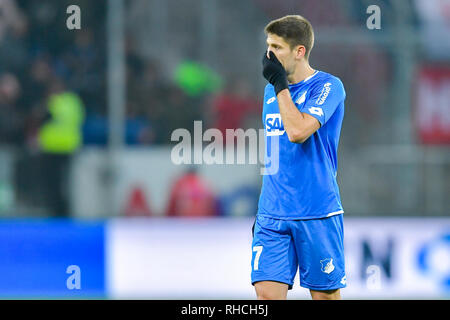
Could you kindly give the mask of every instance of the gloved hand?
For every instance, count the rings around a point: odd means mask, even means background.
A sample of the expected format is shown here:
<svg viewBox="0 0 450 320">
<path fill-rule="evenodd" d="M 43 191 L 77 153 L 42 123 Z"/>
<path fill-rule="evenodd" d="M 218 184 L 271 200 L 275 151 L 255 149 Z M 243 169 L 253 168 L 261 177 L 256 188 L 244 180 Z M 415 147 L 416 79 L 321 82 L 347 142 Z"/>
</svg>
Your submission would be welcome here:
<svg viewBox="0 0 450 320">
<path fill-rule="evenodd" d="M 287 74 L 284 68 L 277 58 L 275 54 L 271 51 L 269 51 L 270 60 L 267 56 L 267 52 L 265 52 L 262 62 L 263 66 L 263 76 L 274 86 L 276 94 L 277 94 L 284 89 L 289 89 L 288 85 Z"/>
</svg>

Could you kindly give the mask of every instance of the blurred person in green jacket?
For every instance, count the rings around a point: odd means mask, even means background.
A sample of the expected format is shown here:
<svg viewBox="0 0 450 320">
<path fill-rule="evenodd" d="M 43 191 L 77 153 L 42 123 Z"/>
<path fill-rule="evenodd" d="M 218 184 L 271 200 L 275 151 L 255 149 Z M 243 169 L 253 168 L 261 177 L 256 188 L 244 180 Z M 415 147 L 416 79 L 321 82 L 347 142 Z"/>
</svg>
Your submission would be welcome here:
<svg viewBox="0 0 450 320">
<path fill-rule="evenodd" d="M 72 155 L 82 146 L 82 127 L 85 116 L 84 106 L 80 97 L 75 93 L 65 90 L 64 85 L 60 80 L 56 80 L 51 86 L 47 102 L 48 112 L 47 121 L 40 127 L 38 135 L 38 141 L 42 154 L 42 159 L 44 179 L 46 202 L 53 216 L 66 217 L 70 215 L 68 187 L 70 171 L 70 163 Z"/>
</svg>

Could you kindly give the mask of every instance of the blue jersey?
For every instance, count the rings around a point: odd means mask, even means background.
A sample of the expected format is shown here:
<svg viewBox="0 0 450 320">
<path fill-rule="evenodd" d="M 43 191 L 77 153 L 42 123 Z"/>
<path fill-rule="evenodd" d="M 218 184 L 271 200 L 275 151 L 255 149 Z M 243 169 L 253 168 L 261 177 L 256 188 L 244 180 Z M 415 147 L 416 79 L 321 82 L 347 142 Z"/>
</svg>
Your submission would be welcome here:
<svg viewBox="0 0 450 320">
<path fill-rule="evenodd" d="M 263 182 L 258 207 L 258 215 L 287 220 L 321 218 L 343 213 L 337 181 L 337 153 L 341 128 L 344 115 L 344 102 L 346 94 L 342 82 L 337 77 L 317 70 L 313 75 L 296 84 L 288 85 L 294 103 L 300 112 L 309 114 L 317 119 L 320 123 L 321 127 L 303 143 L 296 143 L 290 142 L 284 129 L 273 85 L 269 84 L 265 87 L 264 102 L 262 119 L 265 132 L 266 156 L 266 168 L 268 168 L 268 157 L 273 161 L 278 161 L 275 171 L 267 170 L 267 174 L 263 176 Z"/>
</svg>

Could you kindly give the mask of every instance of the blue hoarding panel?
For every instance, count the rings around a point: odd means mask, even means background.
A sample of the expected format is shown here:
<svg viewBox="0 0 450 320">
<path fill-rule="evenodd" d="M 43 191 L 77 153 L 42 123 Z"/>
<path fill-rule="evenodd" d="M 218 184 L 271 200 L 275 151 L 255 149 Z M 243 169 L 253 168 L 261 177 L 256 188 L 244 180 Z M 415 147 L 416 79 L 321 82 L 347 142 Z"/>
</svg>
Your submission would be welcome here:
<svg viewBox="0 0 450 320">
<path fill-rule="evenodd" d="M 6 220 L 0 222 L 0 296 L 5 297 L 87 297 L 105 297 L 105 246 L 104 241 L 105 227 L 103 222 L 79 222 L 71 220 L 45 219 L 43 220 Z"/>
</svg>

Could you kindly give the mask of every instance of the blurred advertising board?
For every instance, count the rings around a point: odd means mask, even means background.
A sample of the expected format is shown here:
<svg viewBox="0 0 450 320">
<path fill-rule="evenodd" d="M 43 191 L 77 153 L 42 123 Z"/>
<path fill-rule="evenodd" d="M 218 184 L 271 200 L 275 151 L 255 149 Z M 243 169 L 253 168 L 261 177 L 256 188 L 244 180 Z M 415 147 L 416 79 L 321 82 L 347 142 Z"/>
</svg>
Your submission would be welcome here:
<svg viewBox="0 0 450 320">
<path fill-rule="evenodd" d="M 136 218 L 128 220 L 121 219 L 110 221 L 108 231 L 108 272 L 109 293 L 111 298 L 143 298 L 158 299 L 162 298 L 239 299 L 254 299 L 254 290 L 250 283 L 251 262 L 251 228 L 254 220 L 248 218 L 230 219 L 156 219 L 144 220 Z M 393 298 L 397 299 L 450 298 L 450 219 L 370 218 L 344 218 L 347 283 L 348 287 L 342 291 L 342 297 L 352 299 Z M 300 287 L 298 274 L 293 289 L 289 294 L 289 298 L 309 298 L 308 290 Z"/>
<path fill-rule="evenodd" d="M 31 219 L 27 220 L 15 219 L 0 220 L 0 256 L 2 260 L 0 267 L 0 297 L 5 298 L 82 298 L 102 298 L 106 297 L 105 284 L 105 247 L 104 238 L 105 226 L 103 222 L 81 222 L 59 219 Z"/>
<path fill-rule="evenodd" d="M 164 216 L 169 205 L 170 196 L 176 182 L 193 167 L 197 169 L 197 175 L 213 194 L 220 207 L 220 212 L 210 215 L 248 216 L 255 213 L 260 190 L 260 185 L 262 177 L 259 173 L 260 165 L 248 164 L 222 165 L 204 165 L 195 166 L 181 164 L 176 166 L 171 160 L 171 147 L 154 147 L 150 148 L 127 148 L 120 153 L 116 169 L 114 197 L 107 197 L 108 188 L 104 178 L 108 154 L 105 150 L 93 148 L 85 148 L 75 159 L 72 172 L 71 187 L 71 206 L 75 217 L 109 217 L 113 215 L 123 215 Z M 108 211 L 110 207 L 116 208 L 120 212 L 114 213 Z"/>
<path fill-rule="evenodd" d="M 0 268 L 0 296 L 4 298 L 61 298 L 158 299 L 255 299 L 254 290 L 250 283 L 251 261 L 251 230 L 253 218 L 142 218 L 118 218 L 96 222 L 48 219 L 40 220 L 5 220 L 0 223 L 0 254 L 2 261 Z M 342 292 L 343 299 L 450 299 L 450 218 L 344 218 L 347 286 Z M 289 292 L 288 299 L 310 299 L 309 292 L 300 286 L 297 274 L 293 290 Z"/>
<path fill-rule="evenodd" d="M 450 144 L 450 67 L 437 67 L 425 66 L 420 69 L 416 80 L 414 120 L 417 134 L 420 141 L 425 144 Z"/>
</svg>

